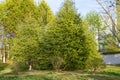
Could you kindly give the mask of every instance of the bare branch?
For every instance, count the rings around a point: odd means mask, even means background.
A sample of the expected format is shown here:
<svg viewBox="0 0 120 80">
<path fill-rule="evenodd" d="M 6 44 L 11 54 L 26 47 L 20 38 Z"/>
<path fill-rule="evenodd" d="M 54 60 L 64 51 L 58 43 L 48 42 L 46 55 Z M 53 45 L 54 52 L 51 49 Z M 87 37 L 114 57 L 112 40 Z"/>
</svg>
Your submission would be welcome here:
<svg viewBox="0 0 120 80">
<path fill-rule="evenodd" d="M 117 40 L 120 44 L 120 40 L 117 34 L 119 30 L 118 26 L 115 22 L 115 21 L 112 16 L 108 9 L 106 9 L 105 5 L 104 5 L 99 1 L 101 0 L 96 0 L 96 1 L 101 7 L 105 12 L 107 16 L 108 15 L 109 18 L 112 24 L 112 29 L 109 28 L 113 35 Z M 105 24 L 109 27 L 110 27 L 106 21 L 104 21 Z"/>
<path fill-rule="evenodd" d="M 119 31 L 119 29 L 114 20 L 112 17 L 112 16 L 109 12 L 99 0 L 96 0 L 98 4 L 99 4 L 109 17 L 112 22 L 112 24 L 115 28 L 116 26 L 116 30 L 117 28 Z"/>
</svg>

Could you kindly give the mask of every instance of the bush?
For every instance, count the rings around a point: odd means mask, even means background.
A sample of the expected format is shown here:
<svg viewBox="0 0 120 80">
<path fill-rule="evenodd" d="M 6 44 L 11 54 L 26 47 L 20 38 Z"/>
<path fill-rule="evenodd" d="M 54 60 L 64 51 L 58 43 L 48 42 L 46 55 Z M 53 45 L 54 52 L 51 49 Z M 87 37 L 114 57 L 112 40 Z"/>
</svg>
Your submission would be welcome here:
<svg viewBox="0 0 120 80">
<path fill-rule="evenodd" d="M 34 69 L 39 70 L 49 70 L 53 69 L 52 66 L 51 61 L 50 63 L 50 59 L 49 61 L 45 60 L 39 60 L 41 61 L 37 61 L 33 66 Z"/>
<path fill-rule="evenodd" d="M 29 66 L 24 62 L 16 62 L 12 64 L 12 68 L 14 72 L 24 71 L 29 69 Z"/>
<path fill-rule="evenodd" d="M 105 64 L 102 58 L 100 57 L 91 57 L 93 58 L 89 58 L 86 62 L 86 66 L 88 70 L 89 68 L 92 72 L 93 71 L 99 70 L 105 68 Z M 98 52 L 98 54 L 99 54 L 99 53 Z"/>
<path fill-rule="evenodd" d="M 57 56 L 53 57 L 51 61 L 52 63 L 52 65 L 55 70 L 59 70 L 64 63 L 64 60 L 60 57 Z"/>
<path fill-rule="evenodd" d="M 9 64 L 4 63 L 3 64 L 1 60 L 0 62 L 0 71 L 5 69 L 8 65 Z"/>
</svg>

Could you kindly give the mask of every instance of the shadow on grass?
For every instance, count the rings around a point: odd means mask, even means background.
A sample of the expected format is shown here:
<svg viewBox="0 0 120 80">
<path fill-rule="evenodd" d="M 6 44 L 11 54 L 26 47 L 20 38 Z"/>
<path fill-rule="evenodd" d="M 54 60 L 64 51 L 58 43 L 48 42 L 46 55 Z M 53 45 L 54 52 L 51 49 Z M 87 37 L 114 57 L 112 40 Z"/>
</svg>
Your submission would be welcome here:
<svg viewBox="0 0 120 80">
<path fill-rule="evenodd" d="M 92 78 L 94 80 L 120 80 L 120 78 L 114 78 L 116 77 L 112 78 L 114 77 L 111 78 L 110 76 L 106 76 L 94 75 L 89 75 L 86 77 Z"/>
<path fill-rule="evenodd" d="M 39 72 L 40 71 L 36 71 L 30 72 L 30 73 L 33 73 L 33 75 L 29 74 L 29 73 L 28 71 L 27 73 L 25 72 L 13 72 L 5 73 L 1 75 L 0 76 L 0 80 L 120 80 L 120 72 L 115 69 L 117 68 L 113 69 L 109 68 L 111 69 L 107 69 L 106 71 L 106 69 L 103 71 L 96 72 L 80 71 L 60 71 L 62 72 L 50 71 L 44 72 L 43 70 L 43 73 L 41 70 L 40 73 Z M 34 73 L 35 72 L 40 74 L 38 74 L 34 74 Z M 42 72 L 42 74 L 41 73 Z"/>
<path fill-rule="evenodd" d="M 87 80 L 89 79 L 92 80 L 90 79 L 95 80 L 120 80 L 120 72 L 118 71 L 102 71 L 96 72 L 82 71 L 76 71 L 71 73 L 78 74 L 80 76 L 82 76 L 86 78 Z"/>
<path fill-rule="evenodd" d="M 99 72 L 99 73 L 105 75 L 103 74 L 107 75 L 111 76 L 109 75 L 119 76 L 120 78 L 120 72 L 115 72 L 109 71 L 111 72 L 107 71 L 108 72 L 104 71 L 103 72 Z"/>
<path fill-rule="evenodd" d="M 101 72 L 90 73 L 86 76 L 95 80 L 120 80 L 120 73 L 116 72 L 110 72 L 106 71 L 108 72 L 105 71 Z"/>
<path fill-rule="evenodd" d="M 0 80 L 62 80 L 60 78 L 56 78 L 44 75 L 31 75 L 25 76 L 15 75 L 17 76 L 13 75 L 15 76 L 0 76 Z"/>
<path fill-rule="evenodd" d="M 19 73 L 17 72 L 8 72 L 6 73 L 2 73 L 0 76 L 12 75 L 19 75 Z"/>
</svg>

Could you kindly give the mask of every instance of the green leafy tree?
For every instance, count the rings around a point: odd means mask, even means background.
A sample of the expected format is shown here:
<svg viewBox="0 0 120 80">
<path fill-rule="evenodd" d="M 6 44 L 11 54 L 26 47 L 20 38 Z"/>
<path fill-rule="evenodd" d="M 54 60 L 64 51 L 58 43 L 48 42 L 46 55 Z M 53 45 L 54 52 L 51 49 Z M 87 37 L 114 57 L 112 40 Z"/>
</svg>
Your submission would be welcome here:
<svg viewBox="0 0 120 80">
<path fill-rule="evenodd" d="M 31 16 L 32 15 L 33 16 L 35 12 L 36 6 L 37 5 L 35 5 L 33 0 L 16 0 L 18 1 L 14 0 L 6 0 L 5 7 L 6 5 L 6 11 L 5 9 L 6 12 L 3 20 L 5 29 L 7 33 L 8 33 L 12 36 L 16 36 L 15 35 L 17 32 L 17 28 L 20 23 L 20 22 L 24 22 L 25 17 L 27 16 Z"/>
<path fill-rule="evenodd" d="M 7 42 L 6 38 L 6 34 L 4 28 L 4 23 L 3 19 L 4 19 L 6 13 L 6 9 L 5 2 L 0 2 L 0 50 L 1 48 L 0 52 L 1 51 L 0 55 L 2 55 L 2 62 L 5 63 L 6 63 L 6 54 L 7 56 L 6 50 L 7 46 L 6 45 L 6 40 Z"/>
<path fill-rule="evenodd" d="M 100 14 L 98 14 L 98 13 L 94 11 L 90 11 L 86 16 L 86 20 L 90 29 L 91 33 L 92 31 L 95 36 L 95 37 L 99 37 L 97 39 L 95 38 L 98 43 L 99 49 L 99 51 L 104 52 L 115 52 L 113 51 L 117 52 L 115 51 L 120 51 L 119 46 L 118 48 L 118 43 L 117 43 L 115 38 L 112 32 L 113 32 L 111 28 L 109 27 L 110 28 L 106 28 L 109 26 L 106 20 L 102 19 L 101 18 Z M 120 33 L 116 34 L 119 35 L 119 34 Z"/>
<path fill-rule="evenodd" d="M 90 11 L 88 14 L 87 12 L 86 19 L 87 20 L 89 25 L 93 26 L 95 26 L 91 28 L 94 29 L 95 28 L 100 29 L 101 27 L 101 19 L 99 15 L 96 11 Z"/>
<path fill-rule="evenodd" d="M 5 15 L 5 11 L 6 5 L 5 7 L 5 2 L 1 2 L 0 5 L 0 26 L 4 25 L 3 24 L 3 18 Z"/>
<path fill-rule="evenodd" d="M 120 48 L 116 45 L 118 44 L 113 44 L 116 43 L 116 40 L 111 33 L 108 34 L 104 35 L 103 39 L 104 41 L 103 46 L 104 44 L 104 52 L 119 52 L 120 50 Z"/>
<path fill-rule="evenodd" d="M 83 22 L 82 22 L 81 18 L 79 14 L 77 14 L 76 9 L 74 7 L 73 3 L 69 0 L 65 0 L 64 4 L 63 5 L 60 9 L 60 10 L 57 14 L 55 21 L 54 21 L 55 23 L 46 29 L 43 39 L 43 43 L 42 41 L 41 43 L 43 47 L 43 48 L 41 52 L 43 55 L 47 55 L 46 58 L 48 61 L 49 59 L 50 58 L 59 57 L 65 61 L 64 68 L 67 69 L 85 69 L 87 65 L 90 65 L 86 62 L 91 58 L 88 57 L 92 57 L 95 58 L 93 56 L 98 54 L 97 51 L 97 47 L 94 39 L 92 34 L 90 34 L 90 33 L 87 26 L 89 26 Z M 47 56 L 49 56 L 49 58 L 48 57 Z"/>
<path fill-rule="evenodd" d="M 39 29 L 39 25 L 36 24 L 34 18 L 28 18 L 27 17 L 26 22 L 22 23 L 21 24 L 18 29 L 18 32 L 15 38 L 13 38 L 13 42 L 14 42 L 13 46 L 11 46 L 11 51 L 10 49 L 11 56 L 11 60 L 12 58 L 13 62 L 19 62 L 17 63 L 22 62 L 25 64 L 27 61 L 27 65 L 32 66 L 34 66 L 34 64 L 38 55 L 37 55 L 39 48 L 38 40 L 39 32 L 38 33 Z"/>
<path fill-rule="evenodd" d="M 38 20 L 42 26 L 46 26 L 53 21 L 54 17 L 54 16 L 48 4 L 43 0 L 42 0 L 38 7 Z"/>
<path fill-rule="evenodd" d="M 43 47 L 41 43 L 42 42 L 42 38 L 44 35 L 45 29 L 50 26 L 53 22 L 54 18 L 54 14 L 52 13 L 51 9 L 47 3 L 43 0 L 41 0 L 41 2 L 37 7 L 36 17 L 36 21 L 40 26 L 41 30 L 40 28 L 39 34 L 40 32 L 39 37 L 39 43 L 40 41 L 39 48 L 39 57 L 37 59 L 39 60 L 37 61 L 36 62 L 37 66 L 36 64 L 36 69 L 45 69 L 49 68 L 45 66 L 50 64 L 48 63 L 50 62 L 48 62 L 44 59 L 48 59 L 45 57 L 49 57 L 47 56 L 44 55 L 44 57 L 41 53 L 41 50 Z"/>
<path fill-rule="evenodd" d="M 106 28 L 102 23 L 102 21 L 100 15 L 95 11 L 90 11 L 86 16 L 85 18 L 86 22 L 87 24 L 88 22 L 89 31 L 90 29 L 91 33 L 93 33 L 94 36 L 97 43 L 98 43 L 97 46 L 98 44 L 98 49 L 99 51 L 103 51 L 104 44 L 103 46 L 104 42 L 103 36 L 106 34 L 104 34 L 106 30 Z M 101 48 L 101 46 L 102 46 L 102 47 Z"/>
<path fill-rule="evenodd" d="M 22 22 L 25 22 L 25 18 L 29 16 L 30 17 L 34 17 L 35 10 L 37 10 L 36 5 L 35 5 L 33 0 L 16 0 L 18 1 L 14 0 L 6 0 L 0 4 L 3 4 L 1 5 L 0 14 L 1 18 L 0 19 L 0 23 L 5 30 L 4 29 L 4 34 L 6 39 L 3 40 L 4 44 L 6 45 L 10 44 L 9 45 L 10 48 L 11 46 L 14 42 L 13 43 L 12 38 L 14 38 L 18 32 L 18 26 L 21 25 Z"/>
</svg>

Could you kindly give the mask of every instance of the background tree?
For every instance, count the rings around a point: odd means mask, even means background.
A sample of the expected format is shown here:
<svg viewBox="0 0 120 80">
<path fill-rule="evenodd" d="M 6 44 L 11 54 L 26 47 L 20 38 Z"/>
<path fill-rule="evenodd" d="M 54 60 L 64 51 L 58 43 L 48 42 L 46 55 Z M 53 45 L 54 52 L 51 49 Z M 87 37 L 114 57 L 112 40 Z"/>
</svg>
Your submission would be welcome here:
<svg viewBox="0 0 120 80">
<path fill-rule="evenodd" d="M 110 45 L 111 46 L 114 48 L 111 48 L 111 51 L 117 51 L 115 50 L 119 51 L 120 35 L 119 37 L 120 32 L 119 31 L 119 27 L 116 22 L 116 14 L 115 16 L 116 12 L 115 14 L 116 10 L 116 4 L 115 3 L 120 1 L 117 0 L 96 0 L 96 1 L 100 6 L 102 9 L 99 13 L 103 21 L 105 26 L 106 26 L 108 31 L 104 32 L 105 38 L 104 36 L 105 42 L 106 40 L 108 44 L 105 45 L 110 49 Z M 111 35 L 111 39 L 110 36 L 108 38 L 107 35 Z M 117 16 L 118 18 L 118 15 Z"/>
<path fill-rule="evenodd" d="M 6 54 L 7 51 L 6 50 L 7 45 L 7 41 L 4 27 L 4 23 L 3 19 L 4 19 L 6 13 L 6 9 L 5 2 L 1 2 L 0 5 L 0 54 L 2 58 L 2 62 L 5 63 L 6 63 L 7 52 Z"/>
<path fill-rule="evenodd" d="M 44 27 L 48 25 L 50 23 L 51 23 L 54 17 L 54 16 L 48 4 L 43 0 L 42 0 L 38 7 L 38 17 L 39 19 L 38 20 L 40 24 Z"/>
<path fill-rule="evenodd" d="M 103 38 L 104 36 L 104 32 L 106 31 L 106 27 L 107 26 L 103 25 L 101 17 L 102 16 L 98 15 L 100 14 L 95 11 L 91 11 L 88 13 L 87 14 L 85 18 L 87 24 L 88 23 L 89 30 L 92 32 L 93 32 L 93 34 L 98 46 L 98 51 L 103 51 L 104 46 L 105 42 L 104 44 L 105 39 Z"/>
<path fill-rule="evenodd" d="M 2 26 L 3 22 L 3 18 L 5 15 L 5 11 L 6 5 L 5 7 L 5 2 L 1 2 L 0 5 L 0 26 Z"/>
<path fill-rule="evenodd" d="M 95 31 L 94 32 L 95 35 L 97 31 L 98 34 L 98 30 L 101 29 L 101 23 L 102 25 L 101 20 L 101 19 L 99 15 L 96 11 L 91 11 L 88 13 L 87 14 L 85 18 L 85 21 L 86 19 L 88 23 L 91 31 Z"/>
</svg>

